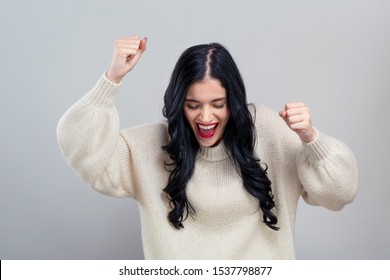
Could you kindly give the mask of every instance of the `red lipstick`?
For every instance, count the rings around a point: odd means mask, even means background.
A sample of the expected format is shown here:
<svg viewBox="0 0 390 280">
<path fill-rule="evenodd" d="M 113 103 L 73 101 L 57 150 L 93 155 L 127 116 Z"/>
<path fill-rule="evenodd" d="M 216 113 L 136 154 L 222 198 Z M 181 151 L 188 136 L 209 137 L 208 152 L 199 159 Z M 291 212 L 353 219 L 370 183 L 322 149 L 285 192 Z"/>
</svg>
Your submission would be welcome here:
<svg viewBox="0 0 390 280">
<path fill-rule="evenodd" d="M 210 138 L 214 136 L 216 132 L 218 125 L 218 123 L 209 124 L 205 125 L 206 124 L 197 123 L 198 133 L 202 138 Z"/>
</svg>

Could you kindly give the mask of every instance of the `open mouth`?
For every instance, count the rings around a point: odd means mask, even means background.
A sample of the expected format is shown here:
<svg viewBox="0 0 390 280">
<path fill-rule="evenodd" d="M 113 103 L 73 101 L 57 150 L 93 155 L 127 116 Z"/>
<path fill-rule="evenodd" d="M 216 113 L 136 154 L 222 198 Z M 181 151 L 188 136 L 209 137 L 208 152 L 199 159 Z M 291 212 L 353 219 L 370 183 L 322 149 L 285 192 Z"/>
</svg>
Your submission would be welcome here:
<svg viewBox="0 0 390 280">
<path fill-rule="evenodd" d="M 219 123 L 215 123 L 207 125 L 202 124 L 198 123 L 197 122 L 198 134 L 203 138 L 211 138 L 215 133 Z"/>
</svg>

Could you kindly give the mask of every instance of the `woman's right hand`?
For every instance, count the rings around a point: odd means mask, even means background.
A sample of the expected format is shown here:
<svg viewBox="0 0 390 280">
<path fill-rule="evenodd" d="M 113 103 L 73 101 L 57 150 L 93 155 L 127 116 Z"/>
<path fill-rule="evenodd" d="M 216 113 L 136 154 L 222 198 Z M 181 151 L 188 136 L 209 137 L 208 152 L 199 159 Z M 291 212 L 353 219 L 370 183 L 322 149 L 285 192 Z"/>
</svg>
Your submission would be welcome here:
<svg viewBox="0 0 390 280">
<path fill-rule="evenodd" d="M 107 78 L 111 81 L 115 83 L 119 83 L 122 79 L 129 71 L 133 69 L 140 58 L 142 54 L 146 49 L 147 38 L 139 39 L 139 35 L 129 37 L 117 40 L 115 42 L 114 52 L 110 67 L 107 73 Z"/>
</svg>

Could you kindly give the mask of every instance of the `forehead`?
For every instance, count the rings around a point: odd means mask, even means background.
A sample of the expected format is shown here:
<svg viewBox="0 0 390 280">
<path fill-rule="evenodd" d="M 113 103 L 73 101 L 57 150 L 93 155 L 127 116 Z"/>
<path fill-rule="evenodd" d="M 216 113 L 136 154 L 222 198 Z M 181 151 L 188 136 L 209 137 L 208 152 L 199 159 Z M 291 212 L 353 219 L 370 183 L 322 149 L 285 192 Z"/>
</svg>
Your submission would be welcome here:
<svg viewBox="0 0 390 280">
<path fill-rule="evenodd" d="M 220 98 L 226 98 L 226 91 L 224 87 L 222 87 L 221 83 L 219 80 L 215 79 L 207 79 L 202 81 L 193 83 L 188 89 L 186 99 L 191 99 L 199 101 L 205 101 L 203 102 L 209 101 Z"/>
</svg>

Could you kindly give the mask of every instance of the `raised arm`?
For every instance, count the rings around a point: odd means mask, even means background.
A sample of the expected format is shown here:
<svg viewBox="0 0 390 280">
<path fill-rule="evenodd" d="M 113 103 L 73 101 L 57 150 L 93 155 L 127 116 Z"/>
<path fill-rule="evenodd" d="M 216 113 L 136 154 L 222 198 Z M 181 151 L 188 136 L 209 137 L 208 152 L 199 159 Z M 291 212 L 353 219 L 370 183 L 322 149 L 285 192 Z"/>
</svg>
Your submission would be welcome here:
<svg viewBox="0 0 390 280">
<path fill-rule="evenodd" d="M 339 210 L 352 201 L 357 193 L 358 183 L 358 169 L 356 160 L 354 155 L 347 145 L 338 140 L 320 133 L 313 127 L 309 109 L 302 103 L 289 103 L 285 107 L 279 114 L 290 128 L 301 138 L 302 145 L 298 151 L 296 163 L 299 178 L 303 187 L 303 191 L 302 196 L 307 203 L 314 205 L 320 205 L 332 210 Z"/>
<path fill-rule="evenodd" d="M 59 145 L 64 158 L 81 177 L 98 191 L 110 195 L 120 197 L 124 196 L 135 197 L 130 167 L 131 161 L 129 146 L 119 132 L 119 117 L 114 102 L 120 87 L 120 82 L 123 78 L 136 64 L 146 47 L 146 39 L 141 40 L 136 36 L 115 41 L 115 48 L 110 68 L 99 80 L 93 89 L 72 106 L 61 118 L 57 127 L 57 136 Z"/>
</svg>

